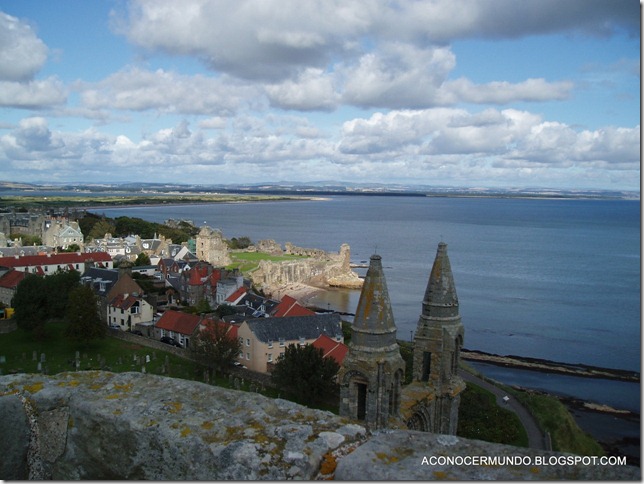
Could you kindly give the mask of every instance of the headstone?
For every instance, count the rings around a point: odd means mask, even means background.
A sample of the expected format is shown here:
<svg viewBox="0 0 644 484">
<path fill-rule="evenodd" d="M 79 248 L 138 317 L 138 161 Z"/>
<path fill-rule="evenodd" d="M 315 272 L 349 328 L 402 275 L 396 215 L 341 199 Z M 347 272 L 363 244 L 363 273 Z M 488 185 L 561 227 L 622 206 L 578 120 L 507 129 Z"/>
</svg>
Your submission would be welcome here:
<svg viewBox="0 0 644 484">
<path fill-rule="evenodd" d="M 150 360 L 150 355 L 146 355 L 145 358 L 146 363 L 150 363 L 151 359 Z"/>
<path fill-rule="evenodd" d="M 165 374 L 165 365 L 163 364 L 162 363 L 161 368 L 160 370 L 161 374 Z"/>
<path fill-rule="evenodd" d="M 77 372 L 80 368 L 80 360 L 78 359 L 75 360 L 75 366 Z"/>
<path fill-rule="evenodd" d="M 43 363 L 46 361 L 46 357 L 45 353 L 41 353 L 40 358 L 40 362 Z"/>
<path fill-rule="evenodd" d="M 234 381 L 234 388 L 238 390 L 240 389 L 240 382 L 238 378 L 235 378 Z"/>
<path fill-rule="evenodd" d="M 33 351 L 32 359 L 33 361 L 37 361 L 37 351 Z"/>
<path fill-rule="evenodd" d="M 143 365 L 141 371 L 144 375 L 146 373 L 146 369 L 145 365 Z"/>
<path fill-rule="evenodd" d="M 6 357 L 4 355 L 0 355 L 0 364 L 2 364 L 6 363 Z"/>
<path fill-rule="evenodd" d="M 39 362 L 37 364 L 37 370 L 38 372 L 42 372 L 42 364 L 43 363 Z"/>
<path fill-rule="evenodd" d="M 78 360 L 80 359 L 80 352 L 78 351 L 76 351 L 75 355 L 75 359 Z"/>
</svg>

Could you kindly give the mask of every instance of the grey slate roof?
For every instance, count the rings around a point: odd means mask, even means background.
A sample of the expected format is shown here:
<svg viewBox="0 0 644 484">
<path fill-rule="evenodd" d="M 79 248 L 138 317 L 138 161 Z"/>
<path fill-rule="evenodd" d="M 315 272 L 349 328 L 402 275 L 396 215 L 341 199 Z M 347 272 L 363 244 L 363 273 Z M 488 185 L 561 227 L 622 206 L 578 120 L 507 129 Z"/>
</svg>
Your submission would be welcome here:
<svg viewBox="0 0 644 484">
<path fill-rule="evenodd" d="M 263 342 L 267 343 L 271 341 L 277 342 L 281 339 L 287 341 L 297 340 L 301 338 L 308 340 L 318 338 L 322 333 L 334 339 L 338 335 L 342 335 L 341 320 L 340 315 L 336 313 L 329 314 L 319 314 L 312 316 L 280 317 L 276 318 L 260 318 L 247 321 L 248 326 L 258 339 Z"/>
</svg>

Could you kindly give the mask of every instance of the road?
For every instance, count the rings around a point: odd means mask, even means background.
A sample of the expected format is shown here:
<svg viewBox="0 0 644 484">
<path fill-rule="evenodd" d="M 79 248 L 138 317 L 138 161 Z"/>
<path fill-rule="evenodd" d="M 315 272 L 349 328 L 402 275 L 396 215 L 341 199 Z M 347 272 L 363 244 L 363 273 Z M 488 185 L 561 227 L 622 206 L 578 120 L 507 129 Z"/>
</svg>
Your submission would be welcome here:
<svg viewBox="0 0 644 484">
<path fill-rule="evenodd" d="M 503 400 L 507 394 L 501 389 L 489 382 L 473 375 L 465 371 L 461 370 L 459 374 L 465 381 L 475 384 L 493 393 L 496 397 L 496 401 L 498 406 L 505 408 L 515 413 L 519 418 L 526 431 L 528 438 L 528 444 L 530 448 L 536 449 L 547 450 L 546 440 L 533 417 L 524 406 L 519 403 L 516 399 L 511 396 L 507 402 Z"/>
</svg>

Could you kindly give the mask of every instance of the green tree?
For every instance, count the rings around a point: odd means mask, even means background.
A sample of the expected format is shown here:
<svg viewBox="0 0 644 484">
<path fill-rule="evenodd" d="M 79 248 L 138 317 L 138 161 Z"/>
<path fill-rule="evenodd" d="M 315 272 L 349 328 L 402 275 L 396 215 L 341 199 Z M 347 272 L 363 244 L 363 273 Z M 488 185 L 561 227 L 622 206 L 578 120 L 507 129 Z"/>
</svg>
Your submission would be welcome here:
<svg viewBox="0 0 644 484">
<path fill-rule="evenodd" d="M 272 372 L 272 379 L 277 387 L 294 395 L 298 402 L 305 404 L 309 404 L 319 401 L 327 395 L 337 393 L 338 389 L 334 379 L 340 367 L 334 359 L 324 357 L 322 349 L 309 345 L 297 345 L 291 344 L 286 349 L 284 353 L 279 356 Z"/>
<path fill-rule="evenodd" d="M 80 284 L 80 274 L 74 270 L 68 271 L 59 271 L 51 275 L 44 278 L 44 285 L 46 296 L 46 319 L 63 317 L 67 311 L 69 295 L 72 290 Z"/>
<path fill-rule="evenodd" d="M 68 325 L 65 331 L 65 335 L 73 341 L 85 344 L 96 339 L 104 337 L 106 333 L 106 325 L 101 322 L 98 312 L 97 297 L 91 288 L 87 286 L 80 285 L 72 290 L 69 294 L 69 302 L 66 317 Z"/>
<path fill-rule="evenodd" d="M 231 249 L 243 249 L 248 248 L 251 244 L 252 246 L 252 242 L 250 238 L 246 236 L 241 236 L 243 237 L 236 238 L 234 237 L 228 241 L 228 244 Z"/>
<path fill-rule="evenodd" d="M 114 234 L 116 229 L 115 225 L 110 219 L 102 218 L 94 223 L 91 228 L 87 233 L 87 237 L 91 239 L 103 239 L 106 233 Z"/>
<path fill-rule="evenodd" d="M 23 247 L 24 246 L 42 245 L 42 240 L 40 236 L 37 236 L 25 234 L 19 234 L 13 233 L 15 234 L 10 234 L 10 238 L 13 240 L 17 239 L 21 239 Z"/>
<path fill-rule="evenodd" d="M 193 353 L 201 364 L 209 368 L 215 368 L 220 370 L 234 363 L 241 350 L 241 344 L 238 339 L 230 335 L 230 325 L 224 323 L 211 320 L 207 320 L 194 339 L 191 348 Z"/>
<path fill-rule="evenodd" d="M 142 252 L 137 257 L 134 263 L 134 266 L 148 266 L 152 263 L 151 262 L 150 258 L 146 253 Z"/>
<path fill-rule="evenodd" d="M 12 306 L 15 311 L 14 316 L 17 326 L 27 331 L 32 332 L 38 337 L 42 337 L 44 333 L 44 327 L 47 317 L 47 300 L 46 287 L 44 278 L 36 275 L 28 274 L 18 285 L 12 300 Z"/>
<path fill-rule="evenodd" d="M 236 308 L 229 304 L 223 303 L 219 305 L 218 305 L 214 312 L 219 318 L 223 318 L 224 316 L 236 314 L 237 312 Z"/>
</svg>

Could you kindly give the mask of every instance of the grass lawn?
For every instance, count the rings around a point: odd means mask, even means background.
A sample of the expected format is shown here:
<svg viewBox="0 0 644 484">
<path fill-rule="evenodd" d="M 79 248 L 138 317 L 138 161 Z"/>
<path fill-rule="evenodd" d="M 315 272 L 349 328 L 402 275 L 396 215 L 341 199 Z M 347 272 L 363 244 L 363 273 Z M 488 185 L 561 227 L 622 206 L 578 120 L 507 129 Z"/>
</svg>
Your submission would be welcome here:
<svg viewBox="0 0 644 484">
<path fill-rule="evenodd" d="M 233 263 L 226 268 L 231 269 L 238 269 L 243 273 L 251 272 L 257 268 L 261 260 L 276 261 L 276 262 L 288 260 L 294 260 L 303 259 L 303 256 L 290 255 L 276 256 L 265 253 L 257 252 L 234 252 L 230 253 Z"/>
<path fill-rule="evenodd" d="M 70 341 L 62 335 L 66 324 L 62 322 L 49 322 L 45 327 L 46 337 L 41 341 L 34 340 L 31 334 L 20 329 L 10 333 L 0 335 L 0 362 L 4 358 L 4 363 L 0 363 L 0 368 L 3 374 L 16 373 L 37 373 L 41 355 L 45 354 L 45 362 L 41 365 L 48 375 L 68 371 L 76 371 L 74 362 L 77 350 L 80 357 L 80 370 L 96 370 L 103 369 L 115 372 L 141 371 L 144 363 L 148 373 L 161 374 L 167 358 L 168 364 L 164 375 L 194 380 L 199 371 L 196 364 L 168 353 L 109 337 L 98 340 L 87 345 L 81 345 Z M 150 363 L 145 363 L 146 355 L 150 356 Z M 36 360 L 32 359 L 35 352 Z"/>
<path fill-rule="evenodd" d="M 85 346 L 73 343 L 64 336 L 65 322 L 47 322 L 45 329 L 46 335 L 44 340 L 36 342 L 31 334 L 20 329 L 7 334 L 0 334 L 0 370 L 3 375 L 15 373 L 40 373 L 37 366 L 43 352 L 45 356 L 45 363 L 41 365 L 46 374 L 54 374 L 76 370 L 74 362 L 77 350 L 80 356 L 80 371 L 93 370 L 103 370 L 115 372 L 142 371 L 146 356 L 150 356 L 150 362 L 145 364 L 146 373 L 190 380 L 204 382 L 204 368 L 198 364 L 169 353 L 108 336 Z M 244 391 L 258 391 L 252 381 L 241 379 L 236 386 L 234 379 L 217 371 L 214 376 L 210 375 L 210 383 L 225 388 L 237 388 Z M 259 393 L 267 397 L 293 399 L 289 396 L 273 388 L 265 387 Z M 337 408 L 316 407 L 337 412 Z M 32 359 L 35 351 L 37 360 Z"/>
<path fill-rule="evenodd" d="M 566 407 L 555 397 L 534 392 L 525 392 L 509 389 L 523 405 L 528 408 L 543 429 L 551 434 L 552 446 L 554 451 L 568 452 L 579 455 L 591 455 L 602 456 L 604 452 L 600 445 L 590 436 L 581 430 Z"/>
<path fill-rule="evenodd" d="M 528 438 L 525 430 L 518 417 L 512 412 L 497 405 L 493 394 L 475 384 L 467 383 L 467 389 L 462 393 L 459 413 L 457 435 L 466 438 L 482 440 L 491 442 L 524 447 L 528 447 Z"/>
</svg>

